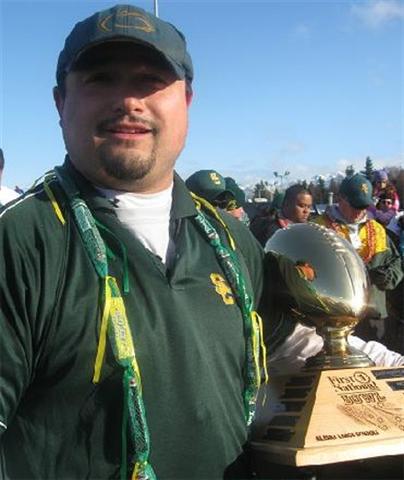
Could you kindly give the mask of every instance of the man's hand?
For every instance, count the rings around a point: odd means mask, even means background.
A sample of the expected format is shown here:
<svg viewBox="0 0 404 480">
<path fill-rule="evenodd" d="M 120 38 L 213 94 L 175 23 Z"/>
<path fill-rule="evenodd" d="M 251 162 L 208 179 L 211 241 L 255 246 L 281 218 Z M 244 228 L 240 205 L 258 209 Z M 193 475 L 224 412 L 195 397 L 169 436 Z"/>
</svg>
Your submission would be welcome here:
<svg viewBox="0 0 404 480">
<path fill-rule="evenodd" d="M 296 268 L 298 271 L 300 276 L 306 280 L 311 281 L 312 281 L 316 278 L 316 274 L 314 269 L 313 266 L 306 262 L 302 261 L 298 261 L 297 263 L 296 261 Z"/>
</svg>

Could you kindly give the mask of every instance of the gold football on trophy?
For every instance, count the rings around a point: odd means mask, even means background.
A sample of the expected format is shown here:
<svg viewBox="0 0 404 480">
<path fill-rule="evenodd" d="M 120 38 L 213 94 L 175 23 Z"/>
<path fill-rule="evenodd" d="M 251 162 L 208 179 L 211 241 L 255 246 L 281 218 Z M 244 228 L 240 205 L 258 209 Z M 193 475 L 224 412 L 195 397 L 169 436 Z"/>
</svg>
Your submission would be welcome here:
<svg viewBox="0 0 404 480">
<path fill-rule="evenodd" d="M 277 303 L 281 305 L 284 312 L 294 316 L 304 324 L 315 327 L 324 340 L 324 349 L 306 362 L 306 367 L 326 369 L 335 368 L 361 367 L 373 365 L 372 361 L 364 354 L 348 345 L 346 337 L 366 314 L 368 307 L 369 280 L 363 261 L 350 243 L 338 235 L 334 231 L 313 223 L 295 224 L 279 230 L 269 239 L 265 247 L 267 254 L 267 263 L 271 271 L 271 276 L 275 279 Z"/>
</svg>

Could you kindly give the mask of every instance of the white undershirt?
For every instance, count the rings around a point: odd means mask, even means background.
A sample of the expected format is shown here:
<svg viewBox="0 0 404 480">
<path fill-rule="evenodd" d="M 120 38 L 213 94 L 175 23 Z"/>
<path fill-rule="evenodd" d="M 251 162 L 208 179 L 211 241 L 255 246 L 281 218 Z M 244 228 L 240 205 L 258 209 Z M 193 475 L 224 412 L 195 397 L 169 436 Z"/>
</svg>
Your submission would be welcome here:
<svg viewBox="0 0 404 480">
<path fill-rule="evenodd" d="M 331 209 L 332 215 L 335 219 L 340 220 L 348 227 L 349 237 L 351 243 L 356 250 L 360 249 L 362 246 L 362 240 L 360 239 L 359 230 L 361 225 L 367 221 L 367 215 L 365 215 L 355 223 L 348 223 L 337 206 L 335 206 Z"/>
<path fill-rule="evenodd" d="M 356 250 L 359 250 L 362 246 L 362 242 L 359 235 L 359 230 L 360 224 L 358 223 L 352 223 L 347 225 L 349 231 L 349 235 L 351 243 Z"/>
<path fill-rule="evenodd" d="M 170 226 L 170 216 L 172 201 L 172 195 L 173 183 L 169 188 L 160 192 L 152 194 L 145 194 L 131 193 L 108 189 L 103 189 L 99 188 L 99 190 L 106 198 L 110 200 L 115 209 L 118 218 L 141 242 L 149 251 L 160 257 L 163 263 L 168 264 L 174 255 L 174 244 L 169 234 Z"/>
</svg>

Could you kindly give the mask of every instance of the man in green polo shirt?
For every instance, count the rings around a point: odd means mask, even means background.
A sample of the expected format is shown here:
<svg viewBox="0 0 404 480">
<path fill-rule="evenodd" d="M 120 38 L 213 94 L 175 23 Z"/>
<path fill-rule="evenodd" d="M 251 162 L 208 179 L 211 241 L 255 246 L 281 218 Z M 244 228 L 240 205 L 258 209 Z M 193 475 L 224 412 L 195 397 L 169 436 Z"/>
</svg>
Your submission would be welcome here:
<svg viewBox="0 0 404 480">
<path fill-rule="evenodd" d="M 98 13 L 76 25 L 68 37 L 58 61 L 54 95 L 67 152 L 65 163 L 51 172 L 19 202 L 0 212 L 0 311 L 1 345 L 0 385 L 1 477 L 38 479 L 175 478 L 218 478 L 250 475 L 244 449 L 253 415 L 264 355 L 259 317 L 254 312 L 263 287 L 262 249 L 240 222 L 193 199 L 173 167 L 184 145 L 192 93 L 193 68 L 184 37 L 175 27 L 134 6 L 118 6 Z M 278 340 L 291 329 L 287 324 L 276 329 Z M 273 330 L 265 324 L 267 335 Z"/>
<path fill-rule="evenodd" d="M 193 69 L 183 36 L 175 27 L 133 6 L 124 5 L 99 12 L 77 24 L 67 38 L 58 60 L 54 96 L 67 151 L 66 160 L 19 200 L 0 209 L 0 466 L 1 478 L 38 479 L 169 479 L 246 478 L 250 475 L 246 446 L 265 355 L 261 319 L 255 312 L 264 280 L 262 249 L 242 223 L 193 197 L 173 168 L 184 144 L 192 92 Z M 283 320 L 272 326 L 264 315 L 265 341 L 275 349 L 293 329 L 291 321 Z"/>
</svg>

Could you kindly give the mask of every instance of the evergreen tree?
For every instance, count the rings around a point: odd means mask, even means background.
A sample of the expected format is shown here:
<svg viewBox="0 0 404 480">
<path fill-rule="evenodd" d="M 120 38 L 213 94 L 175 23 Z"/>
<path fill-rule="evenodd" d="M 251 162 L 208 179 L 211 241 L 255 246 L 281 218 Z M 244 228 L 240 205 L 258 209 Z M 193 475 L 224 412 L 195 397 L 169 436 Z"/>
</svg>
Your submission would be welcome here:
<svg viewBox="0 0 404 480">
<path fill-rule="evenodd" d="M 271 207 L 275 208 L 278 210 L 280 210 L 281 209 L 284 196 L 284 193 L 279 191 L 276 189 L 274 193 L 274 194 L 272 202 Z"/>
<path fill-rule="evenodd" d="M 373 175 L 374 170 L 373 163 L 372 159 L 368 156 L 366 157 L 365 168 L 361 173 L 364 174 L 369 181 L 372 181 Z"/>
<path fill-rule="evenodd" d="M 338 192 L 339 188 L 339 187 L 335 178 L 333 178 L 330 180 L 329 187 L 329 191 L 334 193 L 335 195 Z"/>
<path fill-rule="evenodd" d="M 349 165 L 345 170 L 346 177 L 347 176 L 353 176 L 355 174 L 355 170 L 353 166 L 354 165 Z"/>
<path fill-rule="evenodd" d="M 323 177 L 319 176 L 317 184 L 318 184 L 317 196 L 318 194 L 318 202 L 320 203 L 324 203 L 325 199 L 326 193 L 325 181 Z"/>
</svg>

